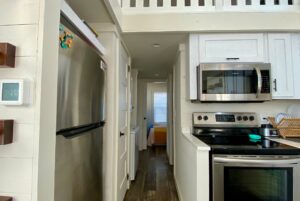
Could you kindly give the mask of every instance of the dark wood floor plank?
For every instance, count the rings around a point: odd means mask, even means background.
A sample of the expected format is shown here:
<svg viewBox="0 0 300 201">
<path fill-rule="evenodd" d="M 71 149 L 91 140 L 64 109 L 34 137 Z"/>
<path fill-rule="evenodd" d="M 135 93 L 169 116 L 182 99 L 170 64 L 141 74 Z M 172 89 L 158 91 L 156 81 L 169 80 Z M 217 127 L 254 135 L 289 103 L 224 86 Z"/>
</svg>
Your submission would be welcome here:
<svg viewBox="0 0 300 201">
<path fill-rule="evenodd" d="M 124 201 L 179 201 L 174 180 L 173 173 L 173 168 L 169 165 L 166 153 L 166 148 L 160 146 L 156 147 L 148 148 L 148 150 L 140 152 L 139 162 L 139 166 L 137 171 L 136 180 L 131 183 L 131 187 L 127 192 Z"/>
</svg>

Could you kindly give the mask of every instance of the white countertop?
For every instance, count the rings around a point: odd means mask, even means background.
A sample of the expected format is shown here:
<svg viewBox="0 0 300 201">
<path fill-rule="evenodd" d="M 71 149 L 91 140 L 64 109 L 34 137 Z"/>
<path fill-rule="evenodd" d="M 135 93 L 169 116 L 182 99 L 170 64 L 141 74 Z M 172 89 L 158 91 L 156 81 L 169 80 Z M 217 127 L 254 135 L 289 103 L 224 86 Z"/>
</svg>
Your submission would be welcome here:
<svg viewBox="0 0 300 201">
<path fill-rule="evenodd" d="M 210 147 L 206 144 L 194 136 L 192 134 L 189 128 L 183 128 L 182 131 L 183 136 L 199 151 L 210 151 Z"/>
</svg>

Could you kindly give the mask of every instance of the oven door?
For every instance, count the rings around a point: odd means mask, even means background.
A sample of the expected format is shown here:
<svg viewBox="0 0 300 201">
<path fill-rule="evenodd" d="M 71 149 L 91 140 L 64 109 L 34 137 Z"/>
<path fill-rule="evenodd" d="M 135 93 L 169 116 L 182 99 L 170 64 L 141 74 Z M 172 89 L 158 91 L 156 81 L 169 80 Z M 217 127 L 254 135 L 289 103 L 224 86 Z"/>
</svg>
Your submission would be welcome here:
<svg viewBox="0 0 300 201">
<path fill-rule="evenodd" d="M 296 156 L 231 156 L 215 155 L 213 158 L 213 174 L 212 178 L 213 184 L 213 201 L 300 201 L 300 193 L 299 189 L 300 183 L 300 157 Z"/>
<path fill-rule="evenodd" d="M 261 64 L 201 64 L 198 68 L 198 94 L 200 101 L 262 101 L 271 100 L 270 71 L 270 64 L 265 64 L 259 63 Z"/>
</svg>

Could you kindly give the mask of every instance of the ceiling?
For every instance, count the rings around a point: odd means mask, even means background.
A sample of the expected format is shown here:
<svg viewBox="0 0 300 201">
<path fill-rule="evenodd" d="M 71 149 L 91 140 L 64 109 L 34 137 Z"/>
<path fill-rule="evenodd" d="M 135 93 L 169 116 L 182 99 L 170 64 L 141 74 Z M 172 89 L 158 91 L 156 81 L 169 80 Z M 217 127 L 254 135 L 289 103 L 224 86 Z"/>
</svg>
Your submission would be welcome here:
<svg viewBox="0 0 300 201">
<path fill-rule="evenodd" d="M 133 33 L 129 34 L 123 34 L 123 38 L 132 58 L 132 67 L 139 70 L 138 74 L 139 78 L 147 78 L 151 79 L 156 78 L 163 79 L 167 78 L 168 74 L 172 71 L 172 67 L 175 61 L 179 43 L 183 42 L 187 38 L 186 34 L 180 33 Z M 153 44 L 160 44 L 160 47 L 153 47 Z"/>
<path fill-rule="evenodd" d="M 68 3 L 72 8 L 81 18 L 87 22 L 92 23 L 113 23 L 112 19 L 109 14 L 103 1 L 104 0 L 66 0 Z"/>
<path fill-rule="evenodd" d="M 139 78 L 160 79 L 165 79 L 171 71 L 174 63 L 179 43 L 184 42 L 187 34 L 179 33 L 129 33 L 123 35 L 123 38 L 132 58 L 132 67 L 139 70 Z M 67 1 L 74 11 L 84 20 L 89 23 L 113 23 L 113 21 L 109 14 L 103 1 L 104 0 L 67 0 Z M 160 44 L 160 47 L 154 48 L 152 44 Z"/>
</svg>

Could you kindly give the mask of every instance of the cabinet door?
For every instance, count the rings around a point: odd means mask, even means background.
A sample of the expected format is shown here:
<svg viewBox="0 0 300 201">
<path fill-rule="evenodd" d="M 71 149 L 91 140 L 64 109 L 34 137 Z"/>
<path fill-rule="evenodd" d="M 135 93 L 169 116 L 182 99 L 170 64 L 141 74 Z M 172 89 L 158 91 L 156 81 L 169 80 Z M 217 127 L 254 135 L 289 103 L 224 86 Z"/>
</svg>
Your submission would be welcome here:
<svg viewBox="0 0 300 201">
<path fill-rule="evenodd" d="M 269 61 L 271 64 L 273 90 L 272 91 L 274 99 L 281 99 L 287 97 L 292 97 L 294 94 L 294 85 L 293 72 L 292 53 L 291 34 L 268 34 L 269 50 Z"/>
<path fill-rule="evenodd" d="M 293 33 L 292 36 L 292 46 L 293 68 L 294 86 L 294 94 L 293 99 L 300 99 L 300 87 L 297 86 L 300 86 L 300 49 L 300 33 Z"/>
<path fill-rule="evenodd" d="M 200 35 L 199 41 L 200 57 L 200 63 L 221 62 L 265 62 L 264 39 L 264 34 L 210 34 L 208 35 Z"/>
</svg>

